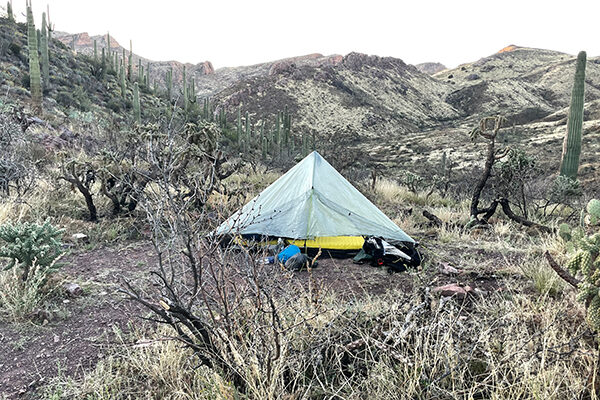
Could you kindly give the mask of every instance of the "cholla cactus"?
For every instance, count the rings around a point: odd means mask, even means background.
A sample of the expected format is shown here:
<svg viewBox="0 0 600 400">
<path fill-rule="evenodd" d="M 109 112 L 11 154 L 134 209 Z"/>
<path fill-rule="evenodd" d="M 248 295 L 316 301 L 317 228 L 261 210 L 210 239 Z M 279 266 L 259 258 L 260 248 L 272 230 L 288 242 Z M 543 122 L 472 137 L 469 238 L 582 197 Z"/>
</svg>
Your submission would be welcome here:
<svg viewBox="0 0 600 400">
<path fill-rule="evenodd" d="M 409 171 L 403 171 L 400 180 L 401 184 L 409 189 L 411 192 L 416 193 L 421 189 L 424 183 L 423 177 Z"/>
<path fill-rule="evenodd" d="M 49 222 L 45 222 L 42 226 L 34 223 L 10 223 L 0 226 L 0 257 L 9 259 L 8 265 L 4 269 L 9 269 L 17 266 L 22 269 L 22 280 L 27 281 L 31 267 L 36 264 L 48 272 L 52 267 L 56 267 L 54 261 L 59 257 L 62 252 L 61 236 L 63 231 L 52 226 Z"/>
<path fill-rule="evenodd" d="M 569 261 L 567 265 L 568 270 L 574 275 L 582 275 L 581 282 L 578 287 L 578 293 L 577 297 L 579 301 L 584 302 L 587 306 L 587 321 L 593 329 L 600 332 L 600 232 L 593 232 L 587 235 L 583 234 L 573 236 L 572 242 L 576 251 Z M 600 210 L 600 201 L 594 199 L 590 201 L 587 208 L 588 214 L 586 217 L 586 221 L 598 218 Z M 587 228 L 594 229 L 594 224 L 590 224 Z M 566 230 L 561 227 L 560 231 Z"/>
</svg>

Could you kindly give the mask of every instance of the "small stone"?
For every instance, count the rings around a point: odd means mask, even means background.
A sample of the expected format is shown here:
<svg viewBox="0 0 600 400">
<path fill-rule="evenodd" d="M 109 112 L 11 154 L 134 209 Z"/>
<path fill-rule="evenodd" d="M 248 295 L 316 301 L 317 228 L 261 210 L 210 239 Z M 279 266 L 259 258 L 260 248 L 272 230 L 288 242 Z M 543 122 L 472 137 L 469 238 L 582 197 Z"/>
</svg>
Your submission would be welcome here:
<svg viewBox="0 0 600 400">
<path fill-rule="evenodd" d="M 81 287 L 78 284 L 74 283 L 64 283 L 63 287 L 66 293 L 71 297 L 77 297 L 83 295 L 83 291 Z"/>
<path fill-rule="evenodd" d="M 89 243 L 89 238 L 86 234 L 80 233 L 76 233 L 72 235 L 72 238 L 74 242 L 83 243 Z"/>
<path fill-rule="evenodd" d="M 58 335 L 54 335 L 54 339 L 53 337 L 54 343 L 58 343 L 60 341 L 60 337 Z"/>
<path fill-rule="evenodd" d="M 440 263 L 438 268 L 439 272 L 445 275 L 456 275 L 460 273 L 460 271 L 447 263 Z"/>
<path fill-rule="evenodd" d="M 434 288 L 432 291 L 434 293 L 440 293 L 441 296 L 448 297 L 455 296 L 458 298 L 465 298 L 468 294 L 473 292 L 473 289 L 469 286 L 462 287 L 455 283 L 450 284 Z"/>
</svg>

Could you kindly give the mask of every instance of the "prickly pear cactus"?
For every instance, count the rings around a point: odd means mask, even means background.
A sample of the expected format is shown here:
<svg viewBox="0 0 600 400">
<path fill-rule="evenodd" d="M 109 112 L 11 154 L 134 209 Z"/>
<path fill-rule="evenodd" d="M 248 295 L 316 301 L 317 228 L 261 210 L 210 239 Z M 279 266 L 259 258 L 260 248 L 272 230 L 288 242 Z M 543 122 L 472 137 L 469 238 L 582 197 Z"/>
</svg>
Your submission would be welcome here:
<svg viewBox="0 0 600 400">
<path fill-rule="evenodd" d="M 558 234 L 565 242 L 569 242 L 572 238 L 572 235 L 571 228 L 568 224 L 564 223 L 563 223 L 559 225 Z"/>
<path fill-rule="evenodd" d="M 598 232 L 593 221 L 597 222 L 600 217 L 600 201 L 593 200 L 588 203 L 587 209 L 586 222 L 589 221 L 585 234 L 572 235 L 571 243 L 575 249 L 575 253 L 568 262 L 567 267 L 572 274 L 581 276 L 581 282 L 578 288 L 577 300 L 587 304 L 587 321 L 594 330 L 600 332 L 600 232 Z M 559 229 L 559 235 L 564 238 L 563 232 L 568 232 L 571 236 L 571 232 L 561 226 Z"/>
<path fill-rule="evenodd" d="M 589 217 L 589 224 L 592 225 L 598 225 L 600 222 L 600 200 L 595 199 L 591 199 L 593 200 L 590 200 L 587 206 L 587 210 Z"/>
</svg>

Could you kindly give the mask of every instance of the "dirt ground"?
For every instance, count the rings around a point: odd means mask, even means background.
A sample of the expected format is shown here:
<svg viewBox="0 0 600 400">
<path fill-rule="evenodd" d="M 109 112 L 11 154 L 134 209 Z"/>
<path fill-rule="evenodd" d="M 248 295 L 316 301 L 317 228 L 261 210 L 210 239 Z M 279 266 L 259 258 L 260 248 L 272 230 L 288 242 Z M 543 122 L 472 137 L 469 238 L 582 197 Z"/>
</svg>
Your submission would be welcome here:
<svg viewBox="0 0 600 400">
<path fill-rule="evenodd" d="M 148 245 L 131 245 L 119 248 L 103 248 L 83 253 L 73 254 L 65 259 L 66 264 L 61 271 L 68 282 L 76 282 L 85 290 L 82 297 L 60 299 L 50 311 L 36 315 L 34 323 L 16 324 L 0 323 L 0 393 L 10 398 L 26 397 L 38 387 L 59 374 L 70 376 L 76 375 L 84 369 L 93 367 L 98 360 L 104 356 L 105 349 L 115 340 L 115 331 L 120 330 L 126 332 L 130 329 L 128 323 L 139 323 L 125 311 L 131 304 L 123 301 L 117 293 L 120 279 L 125 278 L 131 279 L 144 273 L 152 259 L 153 253 Z"/>
<path fill-rule="evenodd" d="M 134 243 L 118 247 L 104 247 L 85 252 L 80 250 L 66 257 L 66 264 L 61 271 L 67 281 L 78 283 L 85 290 L 82 297 L 58 299 L 55 306 L 48 312 L 37 315 L 35 323 L 15 324 L 0 323 L 0 398 L 4 395 L 7 399 L 33 398 L 35 390 L 57 376 L 78 376 L 83 371 L 92 367 L 102 358 L 110 345 L 116 343 L 116 332 L 129 332 L 134 324 L 138 326 L 144 322 L 135 317 L 135 305 L 123 299 L 118 292 L 122 279 L 132 280 L 146 277 L 155 259 L 152 246 L 146 243 Z M 432 269 L 431 274 L 399 273 L 388 273 L 385 268 L 354 264 L 351 259 L 340 259 L 321 257 L 317 268 L 307 271 L 296 272 L 294 277 L 308 284 L 310 278 L 323 290 L 333 290 L 343 298 L 372 294 L 380 294 L 392 289 L 410 291 L 414 285 L 442 285 L 448 283 L 466 284 L 494 291 L 497 287 L 495 279 L 477 274 L 462 274 L 458 276 L 446 276 Z M 422 281 L 426 275 L 427 282 Z"/>
</svg>

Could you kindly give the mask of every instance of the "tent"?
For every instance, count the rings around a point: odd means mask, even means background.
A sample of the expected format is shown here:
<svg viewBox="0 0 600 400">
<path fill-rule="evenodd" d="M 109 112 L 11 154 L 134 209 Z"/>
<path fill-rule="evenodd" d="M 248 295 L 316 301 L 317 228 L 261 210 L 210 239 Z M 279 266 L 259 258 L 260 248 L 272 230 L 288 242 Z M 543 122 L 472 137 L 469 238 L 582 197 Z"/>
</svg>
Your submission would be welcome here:
<svg viewBox="0 0 600 400">
<path fill-rule="evenodd" d="M 314 151 L 263 191 L 219 226 L 216 231 L 217 234 L 241 235 L 243 237 L 284 238 L 300 247 L 339 250 L 356 250 L 362 247 L 364 240 L 363 236 L 377 236 L 414 246 L 415 241 L 410 237 L 353 186 L 318 153 Z"/>
</svg>

